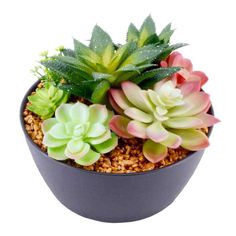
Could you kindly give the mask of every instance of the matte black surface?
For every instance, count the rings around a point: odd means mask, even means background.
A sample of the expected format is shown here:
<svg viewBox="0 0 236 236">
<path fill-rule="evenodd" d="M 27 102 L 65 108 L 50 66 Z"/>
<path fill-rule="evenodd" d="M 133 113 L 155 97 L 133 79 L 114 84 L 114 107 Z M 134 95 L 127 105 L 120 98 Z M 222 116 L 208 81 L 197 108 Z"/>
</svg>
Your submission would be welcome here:
<svg viewBox="0 0 236 236">
<path fill-rule="evenodd" d="M 42 176 L 49 187 L 58 200 L 72 211 L 82 216 L 96 220 L 108 222 L 124 222 L 137 220 L 145 218 L 157 213 L 172 203 L 187 183 L 194 172 L 203 154 L 204 150 L 192 153 L 186 158 L 167 167 L 142 173 L 120 174 L 113 174 L 99 173 L 92 171 L 88 171 L 72 167 L 48 157 L 46 153 L 42 152 L 38 146 L 34 143 L 25 130 L 22 114 L 26 101 L 26 96 L 22 102 L 20 114 L 21 124 L 29 147 L 35 162 Z M 35 83 L 28 92 L 27 95 L 36 87 Z"/>
</svg>

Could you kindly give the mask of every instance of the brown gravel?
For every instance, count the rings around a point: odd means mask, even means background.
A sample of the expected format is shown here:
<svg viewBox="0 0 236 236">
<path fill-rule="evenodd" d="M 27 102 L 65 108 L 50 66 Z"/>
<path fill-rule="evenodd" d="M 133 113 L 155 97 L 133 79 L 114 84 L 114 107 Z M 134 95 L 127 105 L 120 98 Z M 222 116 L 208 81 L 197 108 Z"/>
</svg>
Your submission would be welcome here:
<svg viewBox="0 0 236 236">
<path fill-rule="evenodd" d="M 26 109 L 25 109 L 23 113 L 24 117 L 25 125 L 26 130 L 31 138 L 32 138 L 33 142 L 37 144 L 43 151 L 46 151 L 46 147 L 44 146 L 42 142 L 43 138 L 43 133 L 41 128 L 42 120 L 42 119 L 30 111 Z"/>
<path fill-rule="evenodd" d="M 163 160 L 155 164 L 148 161 L 144 156 L 142 152 L 143 140 L 137 138 L 127 139 L 119 138 L 119 142 L 117 147 L 113 150 L 107 154 L 103 154 L 97 162 L 92 165 L 88 166 L 81 166 L 74 162 L 73 160 L 69 159 L 64 162 L 67 164 L 78 168 L 82 168 L 89 171 L 94 171 L 108 173 L 123 173 L 142 172 L 164 167 L 174 163 L 186 157 L 189 152 L 191 152 L 181 147 L 176 149 L 168 149 L 168 153 L 167 157 Z M 36 115 L 29 110 L 25 109 L 23 113 L 25 124 L 26 130 L 33 141 L 35 143 L 40 147 L 40 149 L 46 152 L 46 147 L 42 143 L 43 137 L 43 133 L 41 127 L 42 122 L 41 118 Z M 80 99 L 73 98 L 73 101 L 83 101 Z M 208 130 L 207 128 L 202 130 L 207 134 Z"/>
<path fill-rule="evenodd" d="M 91 166 L 83 167 L 84 169 L 89 170 L 100 172 L 113 173 L 125 173 L 140 172 L 152 170 L 156 168 L 161 168 L 165 166 L 169 165 L 185 157 L 189 151 L 182 148 L 179 148 L 175 150 L 171 149 L 168 150 L 168 156 L 163 160 L 155 164 L 148 161 L 144 156 L 142 152 L 143 140 L 138 138 L 126 139 L 120 138 L 118 146 L 113 150 L 109 153 L 102 155 L 100 159 L 95 163 Z M 75 162 L 69 160 L 69 164 L 79 167 Z M 68 163 L 68 161 L 65 162 Z"/>
</svg>

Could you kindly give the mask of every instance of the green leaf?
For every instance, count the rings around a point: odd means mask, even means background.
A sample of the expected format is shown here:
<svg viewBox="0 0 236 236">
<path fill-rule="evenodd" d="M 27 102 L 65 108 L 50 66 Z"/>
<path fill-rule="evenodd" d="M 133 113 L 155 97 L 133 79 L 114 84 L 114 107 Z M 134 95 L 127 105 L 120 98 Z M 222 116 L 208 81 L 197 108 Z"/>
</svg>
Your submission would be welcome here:
<svg viewBox="0 0 236 236">
<path fill-rule="evenodd" d="M 100 158 L 100 154 L 90 149 L 88 153 L 82 157 L 75 160 L 75 162 L 81 165 L 86 166 L 92 165 L 94 163 Z"/>
<path fill-rule="evenodd" d="M 83 56 L 81 55 L 79 59 L 79 60 L 81 63 L 83 65 L 87 67 L 92 71 L 96 71 L 97 67 L 96 66 L 97 63 L 92 62 L 87 56 Z"/>
<path fill-rule="evenodd" d="M 104 80 L 100 82 L 96 87 L 93 93 L 92 92 L 92 96 L 91 99 L 93 103 L 104 104 L 106 104 L 107 96 L 107 92 L 110 88 L 110 83 L 108 81 Z"/>
<path fill-rule="evenodd" d="M 61 90 L 62 93 L 63 91 L 63 97 L 62 95 L 60 100 L 56 101 L 54 101 L 56 105 L 57 108 L 60 104 L 65 103 L 68 101 L 69 97 L 69 93 L 65 93 L 67 92 Z M 59 97 L 57 98 L 59 99 Z"/>
<path fill-rule="evenodd" d="M 110 47 L 110 50 L 114 51 L 114 48 L 113 43 L 110 36 L 97 25 L 96 25 L 93 30 L 92 36 L 89 47 L 100 56 L 104 56 L 103 55 L 108 46 Z"/>
<path fill-rule="evenodd" d="M 146 41 L 142 44 L 144 45 L 155 44 L 159 42 L 159 39 L 157 35 L 155 34 L 154 34 L 150 36 L 145 40 Z"/>
<path fill-rule="evenodd" d="M 165 78 L 172 75 L 174 73 L 175 73 L 181 69 L 180 67 L 171 67 L 167 68 L 158 68 L 145 72 L 141 75 L 131 80 L 137 84 L 139 84 L 144 81 L 148 79 L 154 78 L 156 76 L 160 77 Z"/>
<path fill-rule="evenodd" d="M 152 87 L 155 83 L 160 81 L 168 77 L 169 77 L 181 69 L 181 67 L 170 67 L 168 68 L 158 68 L 144 73 L 140 76 L 132 80 L 135 82 L 135 83 L 140 85 L 143 89 L 147 89 Z"/>
<path fill-rule="evenodd" d="M 160 55 L 159 54 L 158 61 L 164 60 L 175 50 L 184 46 L 185 46 L 189 45 L 185 43 L 179 43 L 171 45 L 167 47 L 166 47 Z"/>
<path fill-rule="evenodd" d="M 130 64 L 139 65 L 147 63 L 148 64 L 152 62 L 162 53 L 163 49 L 163 47 L 158 47 L 158 48 L 153 45 L 149 45 L 138 49 L 132 54 L 123 62 L 121 66 L 124 66 Z"/>
<path fill-rule="evenodd" d="M 161 32 L 159 35 L 159 40 L 163 41 L 165 43 L 169 43 L 170 39 L 170 38 L 174 32 L 175 31 L 171 29 L 171 23 L 169 23 Z"/>
<path fill-rule="evenodd" d="M 104 66 L 108 66 L 111 61 L 112 58 L 114 54 L 114 48 L 112 44 L 109 44 L 104 51 L 102 58 L 102 59 Z"/>
<path fill-rule="evenodd" d="M 47 68 L 57 73 L 64 79 L 68 81 L 70 81 L 74 83 L 78 83 L 84 80 L 93 79 L 91 75 L 70 65 L 58 60 L 50 60 L 46 61 L 42 61 L 41 64 L 45 66 Z"/>
<path fill-rule="evenodd" d="M 97 52 L 92 51 L 90 48 L 78 41 L 79 40 L 74 39 L 74 49 L 76 57 L 78 58 L 82 57 L 91 62 L 97 64 L 95 63 L 100 63 L 101 59 L 96 53 Z"/>
<path fill-rule="evenodd" d="M 76 69 L 76 70 L 79 69 L 87 73 L 91 73 L 92 71 L 91 67 L 88 66 L 80 61 L 76 58 L 68 56 L 57 56 L 53 58 L 55 59 L 62 62 L 63 63 L 67 64 Z"/>
<path fill-rule="evenodd" d="M 119 85 L 122 81 L 131 80 L 129 79 L 135 78 L 140 74 L 144 71 L 143 70 L 156 66 L 156 64 L 146 64 L 139 66 L 137 66 L 130 64 L 123 67 L 122 67 L 114 73 L 115 78 L 111 83 L 115 86 Z"/>
<path fill-rule="evenodd" d="M 151 67 L 156 66 L 156 64 L 145 64 L 140 66 L 136 66 L 132 64 L 129 64 L 125 66 L 118 69 L 115 73 L 116 75 L 119 72 L 128 72 L 135 71 L 139 73 L 143 70 Z"/>
<path fill-rule="evenodd" d="M 28 104 L 27 109 L 34 113 L 38 115 L 44 120 L 49 118 L 53 116 L 55 111 L 54 110 L 50 108 L 50 109 L 42 107 L 37 107 L 33 105 L 29 105 Z"/>
<path fill-rule="evenodd" d="M 118 144 L 118 137 L 113 133 L 111 133 L 111 138 L 104 142 L 99 144 L 93 145 L 93 146 L 96 150 L 97 151 L 100 153 L 107 153 L 114 149 Z"/>
<path fill-rule="evenodd" d="M 59 88 L 65 91 L 74 95 L 82 97 L 91 101 L 91 97 L 93 92 L 97 86 L 101 81 L 102 80 L 98 80 L 92 81 L 92 80 L 90 81 L 83 81 L 78 84 L 62 84 L 58 85 Z"/>
<path fill-rule="evenodd" d="M 98 63 L 96 65 L 96 71 L 98 72 L 105 73 L 109 73 L 108 69 L 102 64 Z"/>
<path fill-rule="evenodd" d="M 127 42 L 129 42 L 133 41 L 137 42 L 139 38 L 139 32 L 137 28 L 136 28 L 134 24 L 131 23 L 129 26 L 127 34 Z"/>
<path fill-rule="evenodd" d="M 137 49 L 137 46 L 135 42 L 128 42 L 119 48 L 114 55 L 111 62 L 108 67 L 110 72 L 111 72 L 115 71 L 128 56 Z"/>
<path fill-rule="evenodd" d="M 62 52 L 62 53 L 64 56 L 75 57 L 75 52 L 73 50 L 64 48 Z"/>
<path fill-rule="evenodd" d="M 148 16 L 143 23 L 140 30 L 140 37 L 138 42 L 138 46 L 141 47 L 143 46 L 145 41 L 152 35 L 156 33 L 155 23 L 154 22 L 152 18 L 150 17 L 152 16 Z"/>
<path fill-rule="evenodd" d="M 129 80 L 134 77 L 137 77 L 137 74 L 140 74 L 136 71 L 129 71 L 125 72 L 121 73 L 121 72 L 117 75 L 116 75 L 114 80 L 112 81 L 112 85 L 116 87 L 117 86 L 119 86 L 122 81 L 126 81 Z"/>
<path fill-rule="evenodd" d="M 92 75 L 95 81 L 96 80 L 103 79 L 107 79 L 111 77 L 113 75 L 109 74 L 96 72 L 93 72 Z"/>
<path fill-rule="evenodd" d="M 130 64 L 126 65 L 122 67 L 119 68 L 115 73 L 121 72 L 125 72 L 136 71 L 138 72 L 138 68 L 134 65 L 133 64 Z"/>
</svg>

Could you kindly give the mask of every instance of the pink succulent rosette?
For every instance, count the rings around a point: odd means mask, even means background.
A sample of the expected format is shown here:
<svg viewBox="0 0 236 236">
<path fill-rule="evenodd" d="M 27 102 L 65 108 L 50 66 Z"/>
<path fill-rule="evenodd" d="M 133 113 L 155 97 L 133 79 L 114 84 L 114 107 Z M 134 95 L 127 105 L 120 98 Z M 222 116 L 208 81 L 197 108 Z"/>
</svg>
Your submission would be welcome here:
<svg viewBox="0 0 236 236">
<path fill-rule="evenodd" d="M 155 163 L 161 160 L 167 156 L 168 148 L 177 148 L 180 146 L 188 150 L 195 151 L 206 148 L 209 144 L 208 136 L 199 129 L 208 127 L 218 122 L 218 119 L 207 113 L 211 105 L 211 102 L 208 94 L 200 90 L 202 84 L 202 80 L 189 80 L 178 87 L 174 81 L 170 80 L 164 80 L 155 84 L 154 89 L 143 90 L 137 85 L 127 80 L 121 84 L 121 89 L 110 89 L 109 94 L 109 100 L 114 109 L 118 114 L 113 117 L 110 122 L 110 128 L 119 136 L 125 138 L 131 138 L 135 137 L 145 139 L 143 147 L 143 153 L 148 160 Z"/>
<path fill-rule="evenodd" d="M 200 80 L 201 82 L 201 86 L 202 86 L 208 81 L 208 77 L 206 76 L 204 72 L 200 71 L 193 71 L 193 67 L 192 63 L 189 59 L 185 58 L 178 52 L 173 52 L 165 61 L 161 61 L 160 63 L 161 67 L 182 67 L 182 69 L 176 73 L 171 77 L 173 81 L 178 84 L 182 84 L 185 81 L 191 81 Z"/>
</svg>

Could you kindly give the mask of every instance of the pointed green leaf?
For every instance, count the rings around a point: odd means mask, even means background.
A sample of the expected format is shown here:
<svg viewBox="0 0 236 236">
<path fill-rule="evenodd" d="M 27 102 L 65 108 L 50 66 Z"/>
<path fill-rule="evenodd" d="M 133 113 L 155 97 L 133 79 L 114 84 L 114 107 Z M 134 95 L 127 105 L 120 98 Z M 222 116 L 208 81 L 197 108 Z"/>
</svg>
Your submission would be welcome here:
<svg viewBox="0 0 236 236">
<path fill-rule="evenodd" d="M 143 46 L 145 41 L 152 35 L 156 33 L 155 23 L 154 22 L 152 18 L 150 17 L 152 16 L 148 16 L 143 23 L 140 30 L 140 37 L 138 42 L 138 46 L 141 47 Z"/>
<path fill-rule="evenodd" d="M 115 73 L 120 72 L 129 72 L 127 71 L 131 72 L 129 71 L 135 71 L 139 72 L 137 67 L 136 66 L 132 64 L 127 64 L 129 65 L 126 65 L 118 69 Z"/>
<path fill-rule="evenodd" d="M 102 29 L 97 25 L 96 25 L 93 30 L 92 36 L 89 47 L 95 52 L 102 57 L 105 51 L 108 46 L 112 48 L 110 50 L 114 51 L 114 48 L 113 43 L 110 36 Z"/>
<path fill-rule="evenodd" d="M 175 31 L 171 29 L 171 23 L 169 23 L 161 32 L 159 35 L 159 40 L 163 41 L 165 43 L 169 43 L 170 39 L 170 38 L 174 32 Z"/>
<path fill-rule="evenodd" d="M 144 45 L 155 44 L 159 42 L 159 39 L 157 35 L 155 34 L 154 34 L 150 36 L 145 40 L 146 41 L 142 44 Z"/>
<path fill-rule="evenodd" d="M 103 53 L 102 60 L 104 65 L 107 66 L 108 66 L 111 61 L 114 54 L 114 48 L 113 44 L 109 44 L 105 49 Z"/>
<path fill-rule="evenodd" d="M 60 84 L 58 87 L 63 90 L 68 92 L 74 95 L 82 97 L 86 99 L 91 100 L 91 96 L 94 90 L 101 81 L 102 80 L 90 80 L 88 81 L 83 81 L 78 84 L 79 85 L 73 84 Z"/>
<path fill-rule="evenodd" d="M 114 73 L 115 75 L 119 74 L 119 77 L 123 75 L 121 73 L 125 72 L 124 73 L 124 77 L 126 73 L 127 72 L 136 72 L 140 74 L 142 71 L 148 68 L 156 66 L 155 64 L 146 64 L 139 66 L 137 66 L 130 64 L 127 65 L 120 68 Z"/>
<path fill-rule="evenodd" d="M 135 82 L 137 84 L 141 84 L 139 85 L 143 88 L 149 88 L 157 82 L 161 80 L 171 76 L 171 75 L 175 73 L 181 69 L 180 67 L 172 67 L 168 68 L 159 68 L 148 71 L 144 73 L 140 76 L 133 79 L 131 81 Z"/>
<path fill-rule="evenodd" d="M 127 42 L 133 41 L 137 42 L 139 38 L 139 32 L 137 28 L 136 28 L 134 24 L 131 23 L 129 26 L 127 34 Z"/>
<path fill-rule="evenodd" d="M 50 60 L 46 61 L 42 61 L 41 64 L 45 66 L 47 68 L 51 70 L 56 73 L 63 78 L 69 81 L 77 82 L 78 83 L 84 80 L 84 79 L 88 79 L 92 77 L 87 74 L 87 73 L 75 68 L 72 66 L 61 61 L 57 60 Z"/>
<path fill-rule="evenodd" d="M 91 99 L 93 103 L 97 103 L 101 104 L 100 103 L 104 104 L 106 103 L 107 93 L 107 92 L 110 88 L 110 83 L 108 81 L 104 80 L 98 84 L 95 89 L 93 93 L 92 92 L 92 96 Z"/>
<path fill-rule="evenodd" d="M 98 63 L 96 65 L 96 71 L 98 72 L 105 73 L 109 73 L 108 69 L 102 64 Z"/>
<path fill-rule="evenodd" d="M 163 52 L 163 47 L 158 47 L 158 48 L 153 45 L 149 45 L 138 49 L 132 54 L 123 62 L 121 66 L 124 66 L 129 64 L 138 65 L 145 64 L 149 64 L 155 60 L 158 56 L 159 55 Z"/>
<path fill-rule="evenodd" d="M 160 55 L 159 54 L 158 61 L 165 60 L 173 51 L 177 49 L 188 45 L 189 44 L 183 43 L 179 43 L 171 45 L 167 47 L 166 47 Z"/>
<path fill-rule="evenodd" d="M 115 71 L 128 56 L 134 52 L 137 48 L 137 46 L 135 42 L 129 42 L 125 44 L 118 49 L 113 57 L 111 62 L 109 66 L 110 70 L 109 68 L 110 72 L 111 72 Z"/>
<path fill-rule="evenodd" d="M 76 58 L 68 56 L 55 56 L 57 57 L 53 57 L 57 60 L 68 65 L 76 70 L 80 69 L 81 70 L 88 73 L 91 73 L 92 69 L 88 66 L 80 61 Z"/>
<path fill-rule="evenodd" d="M 94 63 L 100 63 L 100 59 L 99 55 L 88 47 L 80 42 L 78 40 L 74 39 L 74 49 L 76 57 L 78 58 L 82 57 Z"/>
<path fill-rule="evenodd" d="M 109 74 L 96 72 L 93 72 L 92 75 L 95 80 L 107 79 L 111 77 L 113 75 Z"/>
<path fill-rule="evenodd" d="M 132 78 L 138 77 L 137 76 L 139 73 L 136 71 L 127 71 L 125 72 L 119 72 L 115 75 L 114 80 L 111 81 L 112 85 L 117 86 L 119 86 L 122 81 L 126 81 L 131 79 Z"/>
<path fill-rule="evenodd" d="M 81 67 L 85 66 L 88 67 L 90 71 L 96 71 L 97 69 L 96 63 L 97 65 L 97 63 L 93 61 L 90 60 L 92 59 L 86 56 L 82 56 L 82 54 L 79 58 L 80 63 L 84 66 Z"/>
</svg>

